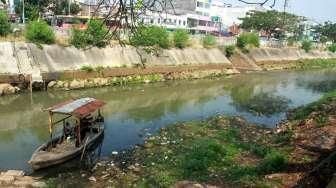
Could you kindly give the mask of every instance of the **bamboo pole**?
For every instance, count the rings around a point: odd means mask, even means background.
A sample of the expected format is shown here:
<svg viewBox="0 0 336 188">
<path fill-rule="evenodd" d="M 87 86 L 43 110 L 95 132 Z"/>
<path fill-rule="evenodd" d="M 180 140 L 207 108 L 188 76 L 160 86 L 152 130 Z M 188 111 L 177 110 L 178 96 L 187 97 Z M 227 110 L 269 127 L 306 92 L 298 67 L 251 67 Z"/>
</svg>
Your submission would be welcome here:
<svg viewBox="0 0 336 188">
<path fill-rule="evenodd" d="M 52 133 L 53 129 L 52 131 L 53 127 L 53 115 L 51 111 L 49 111 L 49 131 L 51 141 L 52 139 Z"/>
</svg>

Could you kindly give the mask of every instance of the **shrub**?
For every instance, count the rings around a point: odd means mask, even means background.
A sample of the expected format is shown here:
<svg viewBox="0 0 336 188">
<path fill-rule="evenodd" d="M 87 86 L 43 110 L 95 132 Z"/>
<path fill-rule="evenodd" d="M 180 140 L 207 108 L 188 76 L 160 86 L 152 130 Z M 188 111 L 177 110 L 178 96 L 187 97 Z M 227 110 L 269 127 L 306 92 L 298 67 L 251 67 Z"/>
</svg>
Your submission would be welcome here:
<svg viewBox="0 0 336 188">
<path fill-rule="evenodd" d="M 235 50 L 235 46 L 231 45 L 230 46 L 226 46 L 225 49 L 225 54 L 227 58 L 229 58 L 234 54 Z"/>
<path fill-rule="evenodd" d="M 94 70 L 91 66 L 87 65 L 85 65 L 81 67 L 80 70 L 85 71 L 89 73 L 94 71 Z"/>
<path fill-rule="evenodd" d="M 109 37 L 109 33 L 108 29 L 105 24 L 102 20 L 94 19 L 90 19 L 92 20 L 89 20 L 87 29 L 85 30 L 73 29 L 72 32 L 70 43 L 73 45 L 77 48 L 84 48 L 88 46 L 94 46 L 100 48 L 101 48 L 105 47 L 108 43 Z"/>
<path fill-rule="evenodd" d="M 203 47 L 208 48 L 214 47 L 215 46 L 217 42 L 215 37 L 211 35 L 207 35 L 205 36 L 204 36 L 202 40 L 203 44 Z"/>
<path fill-rule="evenodd" d="M 10 23 L 9 23 L 7 14 L 3 11 L 0 11 L 0 36 L 6 36 L 11 32 L 11 28 Z"/>
<path fill-rule="evenodd" d="M 336 43 L 334 43 L 328 47 L 328 50 L 334 53 L 336 52 Z"/>
<path fill-rule="evenodd" d="M 161 48 L 165 49 L 169 48 L 169 38 L 168 33 L 164 28 L 156 26 L 147 26 L 149 27 L 144 26 L 140 26 L 135 34 L 130 38 L 131 45 L 136 46 L 143 46 L 145 47 L 158 46 Z"/>
<path fill-rule="evenodd" d="M 72 31 L 71 40 L 70 38 L 70 43 L 77 48 L 84 48 L 88 45 L 87 42 L 86 32 L 82 30 L 77 29 L 73 29 Z"/>
<path fill-rule="evenodd" d="M 261 163 L 261 164 L 258 165 L 257 169 L 259 172 L 259 174 L 265 174 L 274 173 L 283 170 L 286 166 L 287 162 L 285 156 L 279 152 L 273 151 L 267 154 Z"/>
<path fill-rule="evenodd" d="M 241 49 L 246 49 L 250 47 L 259 47 L 260 45 L 260 40 L 259 36 L 255 33 L 244 33 L 240 35 L 237 39 L 237 47 Z"/>
<path fill-rule="evenodd" d="M 173 37 L 175 47 L 182 49 L 186 47 L 188 44 L 189 39 L 189 35 L 186 30 L 179 29 L 174 32 Z"/>
<path fill-rule="evenodd" d="M 105 24 L 102 20 L 95 19 L 91 19 L 88 23 L 88 27 L 86 31 L 87 37 L 87 43 L 90 45 L 95 46 L 100 48 L 105 47 L 108 43 L 107 39 L 109 38 L 108 31 L 109 33 L 108 29 Z"/>
<path fill-rule="evenodd" d="M 209 168 L 210 166 L 215 164 L 221 160 L 226 154 L 226 151 L 224 147 L 220 144 L 212 140 L 204 139 L 197 141 L 192 147 L 189 152 L 187 152 L 182 161 L 181 166 L 183 170 L 183 174 L 184 178 L 190 179 L 191 178 L 196 180 L 203 179 L 203 180 L 207 179 L 207 175 L 209 174 Z"/>
<path fill-rule="evenodd" d="M 55 35 L 52 29 L 46 22 L 42 21 L 31 21 L 28 25 L 26 29 L 26 38 L 31 42 L 41 44 L 53 44 L 55 41 Z"/>
<path fill-rule="evenodd" d="M 309 40 L 304 40 L 303 42 L 302 40 L 301 47 L 305 52 L 309 52 L 312 48 L 313 46 L 311 45 L 313 45 L 311 41 Z"/>
</svg>

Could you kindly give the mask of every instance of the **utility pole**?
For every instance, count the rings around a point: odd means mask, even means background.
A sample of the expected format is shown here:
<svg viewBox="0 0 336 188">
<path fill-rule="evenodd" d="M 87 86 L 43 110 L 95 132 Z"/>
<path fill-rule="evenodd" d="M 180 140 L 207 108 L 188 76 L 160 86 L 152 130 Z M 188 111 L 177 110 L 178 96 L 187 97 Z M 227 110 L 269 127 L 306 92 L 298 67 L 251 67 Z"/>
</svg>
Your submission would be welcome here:
<svg viewBox="0 0 336 188">
<path fill-rule="evenodd" d="M 25 24 L 25 2 L 26 1 L 22 0 L 23 5 L 22 10 L 22 16 L 23 24 Z"/>
<path fill-rule="evenodd" d="M 91 16 L 91 0 L 89 0 L 89 19 Z"/>
<path fill-rule="evenodd" d="M 70 8 L 71 4 L 71 0 L 68 0 L 68 15 L 70 15 L 70 14 L 71 6 Z"/>
</svg>

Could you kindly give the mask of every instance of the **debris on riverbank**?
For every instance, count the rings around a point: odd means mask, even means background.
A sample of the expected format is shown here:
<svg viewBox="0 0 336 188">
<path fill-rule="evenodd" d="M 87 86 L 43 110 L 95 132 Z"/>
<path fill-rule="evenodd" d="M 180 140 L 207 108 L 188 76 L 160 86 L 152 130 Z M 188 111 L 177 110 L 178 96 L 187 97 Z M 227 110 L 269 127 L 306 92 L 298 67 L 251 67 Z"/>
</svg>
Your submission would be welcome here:
<svg viewBox="0 0 336 188">
<path fill-rule="evenodd" d="M 40 179 L 29 176 L 25 176 L 24 172 L 23 171 L 13 170 L 8 170 L 8 171 L 0 173 L 0 187 L 23 187 L 40 188 L 47 187 L 47 184 L 42 181 Z"/>
</svg>

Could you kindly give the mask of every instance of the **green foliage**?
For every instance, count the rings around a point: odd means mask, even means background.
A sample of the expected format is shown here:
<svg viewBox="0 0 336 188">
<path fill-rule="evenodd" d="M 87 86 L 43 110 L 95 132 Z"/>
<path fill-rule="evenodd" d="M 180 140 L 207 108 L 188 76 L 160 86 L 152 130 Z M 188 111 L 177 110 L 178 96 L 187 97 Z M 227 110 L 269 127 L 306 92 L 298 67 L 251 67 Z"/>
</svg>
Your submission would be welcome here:
<svg viewBox="0 0 336 188">
<path fill-rule="evenodd" d="M 225 54 L 227 58 L 230 58 L 235 52 L 235 46 L 231 45 L 230 46 L 226 46 L 225 49 Z"/>
<path fill-rule="evenodd" d="M 294 45 L 296 41 L 295 37 L 289 37 L 287 40 L 287 45 L 290 46 L 294 46 Z"/>
<path fill-rule="evenodd" d="M 27 0 L 25 2 L 25 18 L 29 20 L 27 21 L 33 21 L 38 20 L 39 16 L 39 12 L 42 11 L 42 7 L 44 6 L 44 2 L 47 2 L 45 1 L 36 2 Z M 18 14 L 22 19 L 22 13 L 23 5 L 22 1 L 21 1 L 14 3 L 16 4 L 15 9 L 16 14 Z"/>
<path fill-rule="evenodd" d="M 42 21 L 31 21 L 28 25 L 26 29 L 26 38 L 31 42 L 39 44 L 53 44 L 55 41 L 55 35 L 53 30 L 46 22 Z"/>
<path fill-rule="evenodd" d="M 255 33 L 242 33 L 237 39 L 237 47 L 243 50 L 243 52 L 247 50 L 247 52 L 249 48 L 258 47 L 260 46 L 260 40 L 259 36 Z"/>
<path fill-rule="evenodd" d="M 289 119 L 292 120 L 302 120 L 306 118 L 313 112 L 323 111 L 323 104 L 328 104 L 332 102 L 332 101 L 336 99 L 336 91 L 332 91 L 334 92 L 330 92 L 324 95 L 320 100 L 307 105 L 296 109 L 294 112 L 289 115 Z"/>
<path fill-rule="evenodd" d="M 87 39 L 87 43 L 90 45 L 95 46 L 101 48 L 101 47 L 105 47 L 108 43 L 107 39 L 109 38 L 109 33 L 108 29 L 103 21 L 98 19 L 91 19 L 88 23 L 88 27 L 86 31 Z"/>
<path fill-rule="evenodd" d="M 77 15 L 81 10 L 81 8 L 79 4 L 75 3 L 71 3 L 70 6 L 70 13 L 73 15 Z"/>
<path fill-rule="evenodd" d="M 313 47 L 313 43 L 309 40 L 304 40 L 303 42 L 302 40 L 301 47 L 304 51 L 308 53 L 312 48 Z"/>
<path fill-rule="evenodd" d="M 269 37 L 273 36 L 274 37 L 279 38 L 283 35 L 284 31 L 291 32 L 295 34 L 299 29 L 302 18 L 293 14 L 280 12 L 273 10 L 269 11 L 252 11 L 248 13 L 248 16 L 241 18 L 242 22 L 241 27 L 246 30 L 265 31 Z"/>
<path fill-rule="evenodd" d="M 282 170 L 286 167 L 287 161 L 284 155 L 279 152 L 275 151 L 273 151 L 268 153 L 267 153 L 261 164 L 258 165 L 257 170 L 259 173 L 260 174 L 265 174 L 274 173 Z"/>
<path fill-rule="evenodd" d="M 328 47 L 328 50 L 334 53 L 336 52 L 336 43 L 334 43 Z"/>
<path fill-rule="evenodd" d="M 7 14 L 3 11 L 0 10 L 0 36 L 6 36 L 11 32 L 11 28 L 10 24 L 8 20 Z"/>
<path fill-rule="evenodd" d="M 168 33 L 164 28 L 156 26 L 140 26 L 135 34 L 130 38 L 131 45 L 136 46 L 150 47 L 157 46 L 161 48 L 165 49 L 169 48 L 169 38 Z"/>
<path fill-rule="evenodd" d="M 88 65 L 85 65 L 81 67 L 80 70 L 85 71 L 89 73 L 94 71 L 94 68 Z"/>
<path fill-rule="evenodd" d="M 92 46 L 96 47 L 101 48 L 105 47 L 108 43 L 109 36 L 109 32 L 105 24 L 102 20 L 95 19 L 91 19 L 88 23 L 88 26 L 86 30 L 73 29 L 71 37 L 70 42 L 73 45 L 77 48 L 85 48 L 89 46 Z"/>
<path fill-rule="evenodd" d="M 336 23 L 328 22 L 323 23 L 325 24 L 321 24 L 317 26 L 314 28 L 314 32 L 322 37 L 325 37 L 330 40 L 334 42 L 336 42 Z"/>
<path fill-rule="evenodd" d="M 182 161 L 181 166 L 183 170 L 183 174 L 184 178 L 191 179 L 199 180 L 201 179 L 206 180 L 209 173 L 209 168 L 212 164 L 216 164 L 218 162 L 225 156 L 226 152 L 223 146 L 215 141 L 213 140 L 204 139 L 199 141 L 195 142 L 191 149 L 187 153 Z"/>
<path fill-rule="evenodd" d="M 185 30 L 180 29 L 175 31 L 174 30 L 173 37 L 175 47 L 182 49 L 186 47 L 188 44 L 189 39 L 189 35 L 187 31 Z"/>
<path fill-rule="evenodd" d="M 78 29 L 74 29 L 73 28 L 72 33 L 70 40 L 70 44 L 71 44 L 77 48 L 83 48 L 87 47 L 88 43 L 87 44 L 87 39 L 86 32 L 83 30 Z"/>
<path fill-rule="evenodd" d="M 205 35 L 207 36 L 204 36 L 202 40 L 203 44 L 203 47 L 208 48 L 210 48 L 214 47 L 217 43 L 216 38 L 214 36 L 210 35 Z"/>
</svg>

